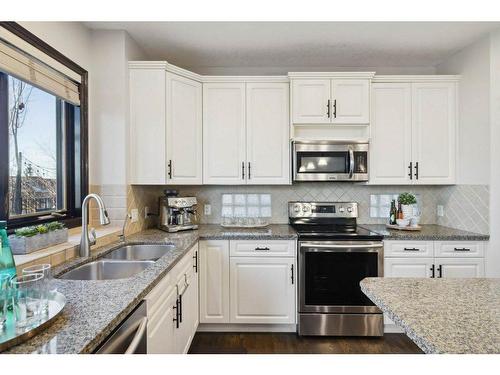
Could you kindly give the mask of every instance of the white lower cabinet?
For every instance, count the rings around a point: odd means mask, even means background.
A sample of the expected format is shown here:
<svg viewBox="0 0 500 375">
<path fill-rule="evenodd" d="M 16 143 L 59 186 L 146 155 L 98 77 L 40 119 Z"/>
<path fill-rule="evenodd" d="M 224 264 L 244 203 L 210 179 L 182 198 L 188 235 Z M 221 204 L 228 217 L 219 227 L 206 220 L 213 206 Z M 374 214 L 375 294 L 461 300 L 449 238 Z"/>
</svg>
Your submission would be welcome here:
<svg viewBox="0 0 500 375">
<path fill-rule="evenodd" d="M 428 278 L 432 277 L 432 267 L 434 263 L 434 258 L 384 258 L 384 277 L 417 277 Z"/>
<path fill-rule="evenodd" d="M 147 336 L 147 350 L 149 354 L 176 354 L 187 353 L 197 328 L 199 320 L 198 315 L 199 308 L 198 303 L 198 273 L 197 266 L 198 246 L 197 243 L 155 287 L 146 297 L 148 321 Z"/>
<path fill-rule="evenodd" d="M 436 277 L 449 278 L 469 278 L 484 277 L 484 258 L 435 258 L 436 272 Z"/>
<path fill-rule="evenodd" d="M 295 269 L 294 258 L 248 257 L 235 257 L 230 259 L 230 323 L 239 323 L 260 324 L 264 323 L 285 324 L 295 323 Z"/>
<path fill-rule="evenodd" d="M 200 242 L 200 323 L 237 324 L 282 324 L 286 325 L 295 324 L 296 320 L 296 242 L 279 240 L 256 241 L 238 240 L 209 240 Z"/>
</svg>

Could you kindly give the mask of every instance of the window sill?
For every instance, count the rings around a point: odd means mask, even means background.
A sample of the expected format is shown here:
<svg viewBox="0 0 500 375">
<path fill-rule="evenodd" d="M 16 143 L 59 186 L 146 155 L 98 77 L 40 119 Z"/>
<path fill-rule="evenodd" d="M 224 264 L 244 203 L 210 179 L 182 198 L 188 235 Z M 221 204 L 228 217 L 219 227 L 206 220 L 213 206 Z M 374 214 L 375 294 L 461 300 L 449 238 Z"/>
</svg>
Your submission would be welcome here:
<svg viewBox="0 0 500 375">
<path fill-rule="evenodd" d="M 77 227 L 69 230 L 69 237 L 67 242 L 39 250 L 29 254 L 21 255 L 14 255 L 14 259 L 18 274 L 19 274 L 22 269 L 28 266 L 44 263 L 49 263 L 53 266 L 56 266 L 62 263 L 78 256 L 78 252 L 81 234 L 81 227 Z M 114 226 L 104 226 L 96 228 L 97 243 L 93 247 L 93 249 L 109 244 L 118 240 L 118 236 L 123 228 Z"/>
</svg>

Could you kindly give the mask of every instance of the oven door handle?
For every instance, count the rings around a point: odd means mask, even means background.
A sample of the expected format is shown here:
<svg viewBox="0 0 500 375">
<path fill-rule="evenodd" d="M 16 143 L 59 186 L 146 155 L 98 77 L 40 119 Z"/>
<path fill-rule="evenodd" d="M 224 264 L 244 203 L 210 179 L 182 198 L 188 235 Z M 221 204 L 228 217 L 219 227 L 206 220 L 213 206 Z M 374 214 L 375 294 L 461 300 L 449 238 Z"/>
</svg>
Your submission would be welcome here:
<svg viewBox="0 0 500 375">
<path fill-rule="evenodd" d="M 349 155 L 349 178 L 352 179 L 354 172 L 355 163 L 354 162 L 354 152 L 352 146 L 350 146 L 348 147 Z"/>
<path fill-rule="evenodd" d="M 303 248 L 314 248 L 337 249 L 345 249 L 352 248 L 356 249 L 379 248 L 383 248 L 383 243 L 361 244 L 330 244 L 314 243 L 310 243 L 306 242 L 304 243 L 300 243 L 300 247 Z"/>
</svg>

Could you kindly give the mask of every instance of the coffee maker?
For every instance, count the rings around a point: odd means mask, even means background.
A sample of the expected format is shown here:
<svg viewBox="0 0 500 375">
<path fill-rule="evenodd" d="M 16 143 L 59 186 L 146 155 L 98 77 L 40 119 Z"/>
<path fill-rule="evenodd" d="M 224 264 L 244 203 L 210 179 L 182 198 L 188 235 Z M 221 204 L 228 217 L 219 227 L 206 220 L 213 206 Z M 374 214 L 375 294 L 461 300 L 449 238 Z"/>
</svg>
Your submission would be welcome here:
<svg viewBox="0 0 500 375">
<path fill-rule="evenodd" d="M 159 197 L 159 221 L 158 228 L 168 232 L 176 232 L 186 230 L 198 229 L 197 220 L 197 201 L 196 197 L 179 197 L 177 191 L 167 190 L 164 196 Z"/>
</svg>

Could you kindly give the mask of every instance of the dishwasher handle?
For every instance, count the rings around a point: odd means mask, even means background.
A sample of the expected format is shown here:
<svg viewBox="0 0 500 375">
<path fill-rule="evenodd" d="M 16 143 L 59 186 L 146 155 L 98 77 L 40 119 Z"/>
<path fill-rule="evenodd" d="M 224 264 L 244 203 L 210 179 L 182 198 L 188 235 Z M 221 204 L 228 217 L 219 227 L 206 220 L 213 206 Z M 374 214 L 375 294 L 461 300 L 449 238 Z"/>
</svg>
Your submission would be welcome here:
<svg viewBox="0 0 500 375">
<path fill-rule="evenodd" d="M 379 248 L 383 248 L 383 243 L 354 244 L 350 243 L 348 244 L 334 243 L 336 244 L 328 243 L 319 243 L 309 242 L 300 243 L 300 248 L 311 248 L 334 249 L 366 249 Z"/>
<path fill-rule="evenodd" d="M 132 341 L 126 350 L 124 354 L 133 354 L 136 352 L 137 348 L 143 339 L 146 333 L 147 324 L 148 320 L 147 317 L 143 317 L 140 322 L 139 326 L 134 337 Z"/>
</svg>

